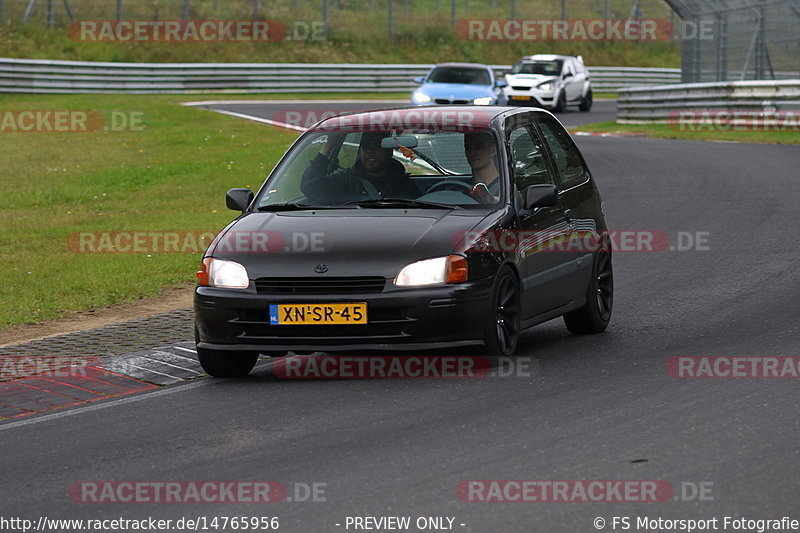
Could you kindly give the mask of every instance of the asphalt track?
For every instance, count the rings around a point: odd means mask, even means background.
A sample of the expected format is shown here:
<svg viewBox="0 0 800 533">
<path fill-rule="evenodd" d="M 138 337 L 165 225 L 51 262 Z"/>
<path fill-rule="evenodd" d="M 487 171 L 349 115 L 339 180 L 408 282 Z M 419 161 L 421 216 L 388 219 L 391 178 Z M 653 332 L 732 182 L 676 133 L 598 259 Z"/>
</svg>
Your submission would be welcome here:
<svg viewBox="0 0 800 533">
<path fill-rule="evenodd" d="M 793 379 L 677 379 L 666 374 L 665 363 L 673 356 L 753 356 L 798 355 L 800 283 L 796 233 L 800 159 L 799 147 L 604 137 L 578 137 L 579 144 L 602 190 L 609 225 L 616 230 L 664 230 L 677 246 L 677 232 L 708 232 L 708 249 L 615 254 L 616 301 L 612 324 L 605 334 L 588 337 L 572 336 L 557 319 L 528 331 L 521 340 L 520 358 L 531 363 L 532 375 L 473 379 L 340 380 L 310 381 L 277 379 L 266 364 L 245 379 L 219 380 L 201 379 L 137 396 L 0 425 L 2 516 L 66 518 L 165 518 L 231 516 L 280 516 L 282 531 L 312 532 L 345 531 L 346 516 L 455 516 L 454 530 L 474 532 L 590 532 L 597 516 L 606 519 L 605 530 L 612 530 L 612 516 L 708 519 L 726 516 L 760 518 L 800 517 L 800 417 L 800 391 Z M 270 504 L 79 504 L 69 498 L 68 487 L 81 480 L 275 480 L 284 483 L 325 483 L 325 501 Z M 678 489 L 678 500 L 656 503 L 467 503 L 455 496 L 459 481 L 472 480 L 666 480 Z M 681 498 L 681 485 L 686 482 L 711 486 L 710 499 Z M 561 115 L 565 119 L 600 121 L 611 105 L 599 102 L 597 113 Z M 261 105 L 262 117 L 275 112 Z"/>
</svg>

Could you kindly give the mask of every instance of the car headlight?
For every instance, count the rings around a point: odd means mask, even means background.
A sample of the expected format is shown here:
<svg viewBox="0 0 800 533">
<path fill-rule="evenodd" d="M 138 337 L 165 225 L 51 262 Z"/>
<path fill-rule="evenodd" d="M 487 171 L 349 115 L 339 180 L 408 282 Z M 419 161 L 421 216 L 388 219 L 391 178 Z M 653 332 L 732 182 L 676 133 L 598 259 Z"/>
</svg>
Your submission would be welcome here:
<svg viewBox="0 0 800 533">
<path fill-rule="evenodd" d="M 414 102 L 419 103 L 427 103 L 431 101 L 431 97 L 426 94 L 422 93 L 414 93 L 412 98 Z"/>
<path fill-rule="evenodd" d="M 537 89 L 544 91 L 549 91 L 553 90 L 554 86 L 552 82 L 546 82 L 537 86 Z"/>
<path fill-rule="evenodd" d="M 473 100 L 473 104 L 478 105 L 491 105 L 493 102 L 494 98 L 490 96 L 485 97 L 476 98 Z"/>
<path fill-rule="evenodd" d="M 249 285 L 249 280 L 247 272 L 244 266 L 238 263 L 209 257 L 207 257 L 202 260 L 201 270 L 197 272 L 198 284 L 206 286 L 225 288 L 247 288 Z"/>
<path fill-rule="evenodd" d="M 407 265 L 400 271 L 394 281 L 396 286 L 425 286 L 429 285 L 459 283 L 467 281 L 468 274 L 466 257 L 459 255 L 450 255 L 442 257 L 418 261 Z"/>
</svg>

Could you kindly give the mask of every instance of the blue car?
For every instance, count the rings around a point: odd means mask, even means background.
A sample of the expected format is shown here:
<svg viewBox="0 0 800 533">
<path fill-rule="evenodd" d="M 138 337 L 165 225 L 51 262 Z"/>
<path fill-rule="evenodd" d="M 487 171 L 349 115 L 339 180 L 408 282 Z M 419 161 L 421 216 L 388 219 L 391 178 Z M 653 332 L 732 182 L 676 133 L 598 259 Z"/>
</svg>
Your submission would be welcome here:
<svg viewBox="0 0 800 533">
<path fill-rule="evenodd" d="M 496 80 L 492 69 L 486 65 L 471 63 L 442 63 L 433 67 L 426 76 L 414 78 L 415 82 L 422 85 L 412 93 L 411 104 L 416 105 L 468 104 L 479 105 L 506 105 L 506 99 L 501 88 L 506 86 L 506 82 Z"/>
</svg>

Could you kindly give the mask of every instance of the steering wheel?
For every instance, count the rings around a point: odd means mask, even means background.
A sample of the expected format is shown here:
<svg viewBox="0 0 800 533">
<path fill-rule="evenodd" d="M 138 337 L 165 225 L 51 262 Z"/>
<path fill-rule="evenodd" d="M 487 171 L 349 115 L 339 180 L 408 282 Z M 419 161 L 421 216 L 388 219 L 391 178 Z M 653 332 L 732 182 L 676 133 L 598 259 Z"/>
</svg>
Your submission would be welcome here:
<svg viewBox="0 0 800 533">
<path fill-rule="evenodd" d="M 440 182 L 433 185 L 427 190 L 426 194 L 431 194 L 429 193 L 435 192 L 441 189 L 448 189 L 453 185 L 457 186 L 456 190 L 459 188 L 463 189 L 459 192 L 469 195 L 473 188 L 471 184 L 462 181 L 456 180 L 446 180 L 441 182 Z"/>
</svg>

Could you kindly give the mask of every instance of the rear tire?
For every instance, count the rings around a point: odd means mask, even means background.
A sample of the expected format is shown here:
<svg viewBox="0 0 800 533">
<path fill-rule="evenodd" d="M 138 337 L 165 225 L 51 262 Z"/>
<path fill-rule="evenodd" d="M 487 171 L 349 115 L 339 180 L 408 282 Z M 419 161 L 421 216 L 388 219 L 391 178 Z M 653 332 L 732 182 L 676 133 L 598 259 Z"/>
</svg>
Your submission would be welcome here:
<svg viewBox="0 0 800 533">
<path fill-rule="evenodd" d="M 596 252 L 592 267 L 592 276 L 589 283 L 586 296 L 587 302 L 583 307 L 565 314 L 564 321 L 567 328 L 573 334 L 596 334 L 604 331 L 609 324 L 613 308 L 613 271 L 611 261 L 611 252 L 608 247 Z"/>
<path fill-rule="evenodd" d="M 579 106 L 579 110 L 583 112 L 587 112 L 591 110 L 593 102 L 593 97 L 591 88 L 589 89 L 585 97 L 582 98 Z"/>
<path fill-rule="evenodd" d="M 491 311 L 486 321 L 484 337 L 485 351 L 487 355 L 498 356 L 510 356 L 515 352 L 520 334 L 521 324 L 521 307 L 519 283 L 510 268 L 503 268 L 499 271 L 495 281 L 491 303 Z"/>
<path fill-rule="evenodd" d="M 196 349 L 199 361 L 204 371 L 208 374 L 214 377 L 239 377 L 247 375 L 253 368 L 258 360 L 259 354 L 255 352 L 227 351 L 205 349 L 197 347 Z"/>
</svg>

